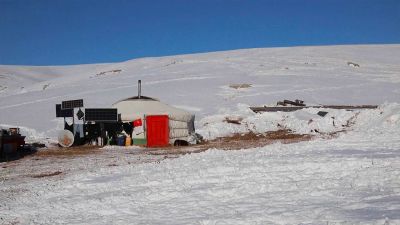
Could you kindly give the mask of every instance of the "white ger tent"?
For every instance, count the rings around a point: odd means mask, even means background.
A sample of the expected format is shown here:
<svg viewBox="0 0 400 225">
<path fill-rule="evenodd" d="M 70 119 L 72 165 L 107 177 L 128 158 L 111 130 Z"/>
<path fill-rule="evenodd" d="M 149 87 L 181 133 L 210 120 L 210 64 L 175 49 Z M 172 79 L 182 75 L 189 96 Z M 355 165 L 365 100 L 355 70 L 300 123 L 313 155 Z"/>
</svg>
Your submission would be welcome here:
<svg viewBox="0 0 400 225">
<path fill-rule="evenodd" d="M 146 116 L 153 115 L 167 115 L 169 119 L 169 143 L 174 145 L 177 140 L 187 141 L 187 142 L 191 143 L 194 137 L 195 132 L 194 125 L 194 121 L 195 115 L 181 109 L 176 108 L 163 103 L 156 99 L 144 96 L 140 96 L 140 95 L 122 100 L 117 102 L 113 104 L 113 108 L 117 108 L 120 115 L 121 113 L 121 118 L 122 122 L 131 122 L 138 119 L 146 120 Z M 145 131 L 141 134 L 134 134 L 132 138 L 137 139 L 146 138 Z M 147 128 L 144 126 L 144 130 Z"/>
</svg>

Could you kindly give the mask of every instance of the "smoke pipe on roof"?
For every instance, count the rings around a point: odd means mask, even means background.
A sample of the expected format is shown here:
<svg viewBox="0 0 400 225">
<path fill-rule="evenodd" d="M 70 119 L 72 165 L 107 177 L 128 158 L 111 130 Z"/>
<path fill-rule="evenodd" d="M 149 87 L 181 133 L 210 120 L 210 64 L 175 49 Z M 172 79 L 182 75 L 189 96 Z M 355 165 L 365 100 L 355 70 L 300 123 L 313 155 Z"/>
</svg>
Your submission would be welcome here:
<svg viewBox="0 0 400 225">
<path fill-rule="evenodd" d="M 141 80 L 138 80 L 138 98 L 141 98 Z"/>
</svg>

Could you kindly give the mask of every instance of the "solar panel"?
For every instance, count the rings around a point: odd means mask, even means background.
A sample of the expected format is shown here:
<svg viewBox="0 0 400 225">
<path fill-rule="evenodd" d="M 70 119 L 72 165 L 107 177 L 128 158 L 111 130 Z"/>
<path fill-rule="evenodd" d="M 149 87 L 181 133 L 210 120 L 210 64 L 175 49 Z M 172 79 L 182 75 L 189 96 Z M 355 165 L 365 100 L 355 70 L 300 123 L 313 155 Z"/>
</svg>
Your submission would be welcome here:
<svg viewBox="0 0 400 225">
<path fill-rule="evenodd" d="M 72 100 L 66 101 L 62 101 L 62 109 L 71 109 L 81 107 L 83 107 L 83 99 L 79 99 L 77 100 Z"/>
<path fill-rule="evenodd" d="M 105 122 L 114 122 L 118 121 L 118 116 L 117 109 L 115 108 L 86 108 L 85 111 L 85 119 L 86 121 Z"/>
<path fill-rule="evenodd" d="M 56 117 L 73 117 L 73 109 L 63 109 L 61 108 L 61 104 L 56 104 Z"/>
</svg>

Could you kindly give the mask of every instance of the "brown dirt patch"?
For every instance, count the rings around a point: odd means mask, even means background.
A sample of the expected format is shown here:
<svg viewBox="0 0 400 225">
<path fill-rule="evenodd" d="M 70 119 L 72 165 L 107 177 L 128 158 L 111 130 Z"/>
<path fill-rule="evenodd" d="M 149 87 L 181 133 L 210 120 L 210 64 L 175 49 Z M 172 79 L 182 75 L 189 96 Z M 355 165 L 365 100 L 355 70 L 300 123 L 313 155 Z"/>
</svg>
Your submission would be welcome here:
<svg viewBox="0 0 400 225">
<path fill-rule="evenodd" d="M 310 135 L 295 134 L 288 130 L 279 130 L 277 131 L 272 131 L 262 134 L 249 133 L 243 134 L 236 134 L 231 137 L 227 137 L 219 138 L 215 140 L 205 142 L 194 146 L 182 147 L 178 147 L 174 146 L 160 149 L 152 149 L 146 150 L 147 154 L 156 155 L 181 155 L 186 154 L 197 153 L 205 151 L 209 149 L 214 148 L 225 150 L 236 150 L 253 148 L 258 147 L 262 147 L 276 142 L 287 143 L 292 143 L 311 140 L 312 136 Z"/>
<path fill-rule="evenodd" d="M 297 134 L 291 133 L 291 130 L 279 130 L 277 131 L 272 131 L 261 134 L 250 133 L 244 134 L 236 134 L 231 137 L 227 137 L 219 138 L 210 142 L 206 143 L 204 147 L 211 148 L 216 148 L 226 150 L 234 150 L 250 148 L 261 147 L 277 142 L 288 143 L 292 143 L 311 140 L 312 136 L 311 135 Z"/>
<path fill-rule="evenodd" d="M 94 154 L 98 153 L 102 151 L 99 147 L 95 146 L 76 146 L 78 147 L 62 148 L 57 148 L 45 149 L 37 151 L 33 156 L 36 157 L 73 157 L 87 155 Z"/>
<path fill-rule="evenodd" d="M 30 177 L 35 178 L 40 178 L 54 176 L 61 174 L 63 173 L 60 171 L 55 171 L 57 172 L 42 173 L 37 175 L 33 175 Z"/>
</svg>

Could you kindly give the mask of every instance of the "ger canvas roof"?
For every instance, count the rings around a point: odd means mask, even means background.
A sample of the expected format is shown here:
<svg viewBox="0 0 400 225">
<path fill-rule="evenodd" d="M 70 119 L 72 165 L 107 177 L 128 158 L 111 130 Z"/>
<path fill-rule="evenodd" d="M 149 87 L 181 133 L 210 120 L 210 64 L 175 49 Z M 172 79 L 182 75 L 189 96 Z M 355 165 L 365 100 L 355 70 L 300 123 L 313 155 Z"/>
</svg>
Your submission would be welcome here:
<svg viewBox="0 0 400 225">
<path fill-rule="evenodd" d="M 171 119 L 184 121 L 188 121 L 192 116 L 192 114 L 184 110 L 176 108 L 161 102 L 153 98 L 145 96 L 141 96 L 140 98 L 136 97 L 128 98 L 117 102 L 113 104 L 113 108 L 117 108 L 121 116 L 122 121 L 131 121 L 135 119 L 143 117 L 145 115 L 169 115 Z"/>
</svg>

